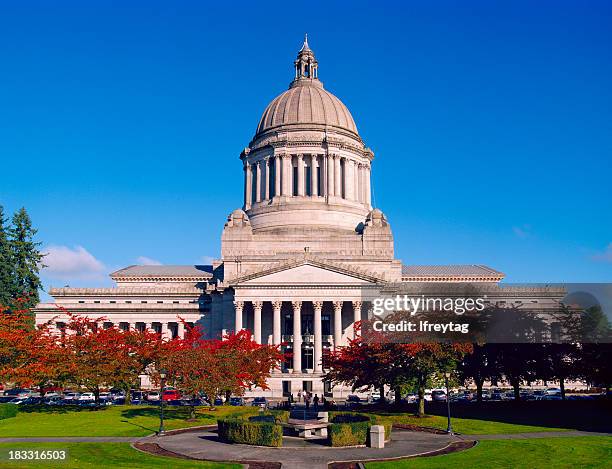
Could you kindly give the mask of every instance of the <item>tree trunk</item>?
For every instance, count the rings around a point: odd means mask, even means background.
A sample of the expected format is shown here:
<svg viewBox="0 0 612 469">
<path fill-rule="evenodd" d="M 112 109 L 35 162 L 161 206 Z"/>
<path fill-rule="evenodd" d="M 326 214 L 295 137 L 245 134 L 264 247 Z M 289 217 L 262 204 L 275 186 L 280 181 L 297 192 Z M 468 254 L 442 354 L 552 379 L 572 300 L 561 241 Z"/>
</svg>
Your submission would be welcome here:
<svg viewBox="0 0 612 469">
<path fill-rule="evenodd" d="M 482 403 L 483 398 L 482 397 L 483 393 L 483 389 L 484 379 L 479 379 L 475 381 L 477 389 L 477 401 L 478 403 Z"/>
<path fill-rule="evenodd" d="M 395 404 L 398 408 L 401 404 L 401 388 L 400 386 L 396 386 L 394 390 L 395 397 L 394 395 L 395 403 Z"/>
<path fill-rule="evenodd" d="M 512 380 L 511 383 L 513 387 L 514 393 L 514 397 L 515 401 L 519 401 L 520 399 L 520 381 L 518 380 Z"/>
<path fill-rule="evenodd" d="M 195 404 L 191 406 L 190 417 L 191 420 L 195 420 L 196 418 L 196 408 Z"/>
<path fill-rule="evenodd" d="M 44 398 L 45 393 L 44 388 L 44 384 L 40 384 L 39 387 L 39 391 L 41 399 L 42 398 Z"/>
<path fill-rule="evenodd" d="M 559 383 L 561 392 L 561 396 L 562 400 L 564 400 L 566 399 L 565 388 L 564 378 L 562 377 L 559 378 Z"/>
<path fill-rule="evenodd" d="M 425 398 L 424 400 L 425 392 L 425 383 L 423 382 L 419 379 L 418 386 L 418 394 L 419 398 L 418 401 L 418 405 L 417 416 L 420 417 L 424 417 L 425 415 Z"/>
<path fill-rule="evenodd" d="M 384 385 L 380 385 L 379 389 L 380 395 L 379 403 L 383 403 L 385 402 Z"/>
<path fill-rule="evenodd" d="M 225 392 L 225 397 L 226 397 L 224 405 L 229 405 L 230 400 L 231 396 L 231 390 L 230 392 L 229 390 Z"/>
<path fill-rule="evenodd" d="M 95 404 L 96 408 L 100 406 L 100 400 L 99 396 L 100 394 L 100 390 L 101 389 L 98 388 L 94 389 Z"/>
<path fill-rule="evenodd" d="M 131 403 L 131 386 L 129 383 L 124 387 L 125 397 L 125 405 L 130 405 Z"/>
</svg>

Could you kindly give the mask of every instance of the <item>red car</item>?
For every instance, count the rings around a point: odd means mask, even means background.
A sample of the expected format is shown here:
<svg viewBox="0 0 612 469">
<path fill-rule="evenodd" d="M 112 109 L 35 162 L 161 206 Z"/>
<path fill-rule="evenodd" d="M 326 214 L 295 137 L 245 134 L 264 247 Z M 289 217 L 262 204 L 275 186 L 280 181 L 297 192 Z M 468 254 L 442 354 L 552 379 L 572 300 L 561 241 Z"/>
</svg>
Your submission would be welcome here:
<svg viewBox="0 0 612 469">
<path fill-rule="evenodd" d="M 180 399 L 181 395 L 179 391 L 177 390 L 164 390 L 162 396 L 163 401 L 178 400 Z"/>
</svg>

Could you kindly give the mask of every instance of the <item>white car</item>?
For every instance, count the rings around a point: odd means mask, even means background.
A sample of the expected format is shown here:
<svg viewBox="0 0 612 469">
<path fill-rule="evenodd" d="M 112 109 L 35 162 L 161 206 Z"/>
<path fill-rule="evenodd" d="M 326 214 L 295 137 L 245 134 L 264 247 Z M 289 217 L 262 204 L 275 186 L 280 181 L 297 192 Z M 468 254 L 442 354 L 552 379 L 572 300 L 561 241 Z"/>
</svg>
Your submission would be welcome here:
<svg viewBox="0 0 612 469">
<path fill-rule="evenodd" d="M 80 396 L 80 393 L 70 392 L 69 393 L 65 393 L 64 398 L 65 401 L 78 401 Z"/>
<path fill-rule="evenodd" d="M 94 393 L 90 392 L 85 392 L 87 393 L 82 393 L 78 399 L 80 401 L 93 401 L 95 400 L 95 396 Z"/>
<path fill-rule="evenodd" d="M 561 394 L 561 390 L 560 388 L 552 387 L 553 388 L 549 388 L 545 391 L 547 395 L 556 395 Z"/>
<path fill-rule="evenodd" d="M 158 392 L 149 392 L 147 395 L 147 400 L 150 401 L 159 401 L 160 399 L 160 393 Z"/>
</svg>

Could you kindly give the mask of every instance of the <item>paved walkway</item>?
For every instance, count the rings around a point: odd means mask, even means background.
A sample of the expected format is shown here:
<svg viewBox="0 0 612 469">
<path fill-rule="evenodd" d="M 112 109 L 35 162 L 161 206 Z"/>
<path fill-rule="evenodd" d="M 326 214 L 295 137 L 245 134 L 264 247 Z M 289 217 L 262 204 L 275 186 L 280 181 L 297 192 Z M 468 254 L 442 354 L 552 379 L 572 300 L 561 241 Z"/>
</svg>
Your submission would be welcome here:
<svg viewBox="0 0 612 469">
<path fill-rule="evenodd" d="M 268 448 L 237 444 L 230 444 L 219 441 L 215 431 L 203 431 L 158 437 L 143 438 L 140 442 L 155 443 L 165 450 L 197 459 L 217 461 L 250 462 L 281 462 L 283 469 L 326 469 L 330 462 L 359 461 L 407 457 L 442 449 L 455 439 L 446 435 L 394 430 L 391 441 L 384 449 L 365 448 L 333 448 L 323 445 L 324 440 L 303 442 L 299 445 L 293 445 L 294 441 L 286 442 L 291 447 Z"/>
</svg>

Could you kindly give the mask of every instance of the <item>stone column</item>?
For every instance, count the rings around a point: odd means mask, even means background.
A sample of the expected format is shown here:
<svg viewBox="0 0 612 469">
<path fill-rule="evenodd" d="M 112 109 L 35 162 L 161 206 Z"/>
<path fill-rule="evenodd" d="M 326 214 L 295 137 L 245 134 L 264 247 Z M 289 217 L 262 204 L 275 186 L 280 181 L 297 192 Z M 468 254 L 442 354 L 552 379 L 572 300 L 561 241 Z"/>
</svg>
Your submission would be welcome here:
<svg viewBox="0 0 612 469">
<path fill-rule="evenodd" d="M 131 331 L 135 331 L 136 329 L 136 323 L 134 322 L 129 322 L 128 325 L 129 330 Z"/>
<path fill-rule="evenodd" d="M 253 301 L 254 315 L 254 339 L 256 343 L 261 344 L 261 332 L 262 328 L 261 319 L 263 303 L 262 301 Z"/>
<path fill-rule="evenodd" d="M 305 188 L 304 165 L 303 154 L 297 154 L 297 173 L 298 177 L 297 186 L 297 192 L 298 196 L 305 196 Z"/>
<path fill-rule="evenodd" d="M 315 197 L 319 195 L 318 190 L 318 160 L 317 155 L 311 155 L 311 194 Z"/>
<path fill-rule="evenodd" d="M 281 157 L 277 155 L 274 159 L 275 169 L 275 178 L 274 191 L 274 195 L 277 196 L 281 195 Z"/>
<path fill-rule="evenodd" d="M 152 328 L 152 323 L 145 323 L 145 331 L 150 331 L 154 330 Z"/>
<path fill-rule="evenodd" d="M 281 155 L 282 162 L 281 160 L 282 170 L 282 195 L 287 196 L 292 196 L 291 183 L 291 176 L 290 172 L 291 166 L 291 155 L 287 154 Z"/>
<path fill-rule="evenodd" d="M 265 200 L 269 200 L 270 198 L 270 177 L 271 173 L 270 168 L 270 157 L 265 157 L 264 161 L 265 175 L 265 181 L 263 199 Z"/>
<path fill-rule="evenodd" d="M 341 159 L 338 155 L 334 155 L 334 173 L 335 178 L 334 185 L 335 186 L 334 195 L 337 197 L 342 197 L 342 183 L 341 178 L 342 174 L 341 167 Z"/>
<path fill-rule="evenodd" d="M 282 301 L 274 301 L 273 304 L 273 345 L 281 345 L 281 315 Z"/>
<path fill-rule="evenodd" d="M 314 314 L 314 372 L 322 372 L 322 314 L 323 301 L 317 301 L 313 302 Z"/>
<path fill-rule="evenodd" d="M 292 301 L 293 311 L 293 369 L 294 373 L 301 373 L 302 369 L 302 363 L 301 359 L 302 347 L 301 320 L 301 311 L 302 301 Z"/>
<path fill-rule="evenodd" d="M 161 338 L 164 339 L 171 339 L 169 332 L 168 323 L 166 322 L 161 322 Z"/>
<path fill-rule="evenodd" d="M 256 163 L 256 177 L 255 202 L 260 202 L 261 200 L 262 189 L 261 183 L 262 185 L 262 161 L 260 161 Z"/>
<path fill-rule="evenodd" d="M 345 180 L 346 200 L 354 200 L 355 191 L 354 190 L 354 183 L 355 179 L 354 174 L 355 165 L 353 161 L 349 159 L 345 159 Z"/>
<path fill-rule="evenodd" d="M 183 339 L 185 334 L 185 326 L 183 322 L 181 321 L 180 320 L 177 324 L 177 336 L 179 339 Z"/>
<path fill-rule="evenodd" d="M 244 169 L 245 173 L 245 183 L 244 200 L 245 210 L 249 210 L 251 206 L 252 192 L 252 176 L 251 165 L 245 161 Z"/>
<path fill-rule="evenodd" d="M 235 332 L 237 333 L 241 330 L 243 329 L 243 312 L 244 302 L 242 301 L 234 301 L 235 311 Z"/>
<path fill-rule="evenodd" d="M 356 201 L 362 201 L 362 189 L 361 176 L 362 168 L 361 164 L 355 163 L 355 197 L 354 197 Z"/>
<path fill-rule="evenodd" d="M 334 349 L 340 346 L 342 335 L 342 311 L 343 301 L 334 301 L 333 305 L 334 307 Z"/>
<path fill-rule="evenodd" d="M 361 321 L 362 302 L 360 301 L 353 301 L 352 303 L 354 316 L 353 333 L 353 337 L 355 337 L 360 334 L 355 330 L 355 323 Z"/>
<path fill-rule="evenodd" d="M 335 196 L 334 186 L 335 182 L 334 169 L 334 159 L 332 155 L 327 155 L 327 196 Z"/>
<path fill-rule="evenodd" d="M 371 204 L 371 181 L 370 166 L 366 166 L 365 169 L 365 177 L 364 175 L 365 181 L 365 202 L 370 208 Z"/>
</svg>

